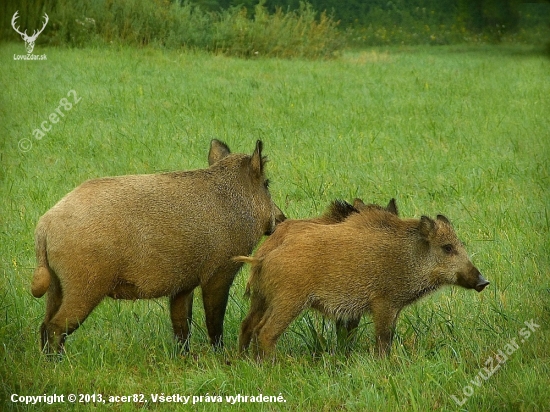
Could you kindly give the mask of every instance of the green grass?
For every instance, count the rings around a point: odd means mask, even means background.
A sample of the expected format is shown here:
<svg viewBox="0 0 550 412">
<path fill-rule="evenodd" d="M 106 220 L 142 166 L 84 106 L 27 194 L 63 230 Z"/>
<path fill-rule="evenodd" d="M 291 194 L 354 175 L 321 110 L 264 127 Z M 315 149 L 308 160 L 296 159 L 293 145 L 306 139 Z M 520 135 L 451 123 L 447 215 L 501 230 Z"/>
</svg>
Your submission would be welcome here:
<svg viewBox="0 0 550 412">
<path fill-rule="evenodd" d="M 125 48 L 54 49 L 37 46 L 35 54 L 47 53 L 47 61 L 14 61 L 12 55 L 25 53 L 23 42 L 0 45 L 2 66 L 0 108 L 0 230 L 0 410 L 23 407 L 8 400 L 11 395 L 89 394 L 118 395 L 145 394 L 149 403 L 98 404 L 99 409 L 133 410 L 163 408 L 151 402 L 150 394 L 213 395 L 283 395 L 286 404 L 240 404 L 246 410 L 458 410 L 450 395 L 463 398 L 463 389 L 485 366 L 485 361 L 506 346 L 532 318 L 540 326 L 480 388 L 476 387 L 462 410 L 542 410 L 550 404 L 548 387 L 550 372 L 549 190 L 550 152 L 550 61 L 527 48 L 463 47 L 380 49 L 346 54 L 335 61 L 244 60 L 204 54 Z M 225 322 L 226 351 L 214 354 L 209 347 L 198 293 L 190 355 L 179 356 L 172 336 L 166 300 L 132 302 L 105 300 L 67 341 L 67 354 L 61 362 L 49 362 L 40 355 L 38 329 L 44 314 L 44 299 L 34 299 L 29 292 L 34 264 L 33 229 L 39 217 L 84 179 L 103 176 L 205 167 L 209 140 L 215 137 L 226 141 L 235 152 L 252 152 L 256 139 L 262 139 L 271 161 L 268 172 L 275 201 L 289 217 L 307 217 L 320 213 L 331 199 L 357 197 L 384 204 L 396 196 L 402 216 L 415 217 L 444 213 L 452 220 L 474 262 L 492 284 L 481 293 L 448 287 L 402 311 L 391 356 L 384 360 L 375 359 L 371 318 L 363 319 L 353 351 L 348 355 L 335 349 L 335 333 L 313 312 L 296 321 L 278 342 L 278 362 L 259 365 L 235 355 L 238 330 L 249 304 L 242 298 L 247 272 L 240 272 L 233 286 Z M 82 99 L 39 141 L 32 134 L 72 89 Z M 209 411 L 219 404 L 199 403 L 184 407 Z M 29 139 L 33 146 L 24 153 L 17 147 L 21 139 Z M 65 409 L 68 405 L 40 405 L 45 410 Z M 317 340 L 326 351 L 311 354 Z M 78 404 L 79 411 L 92 405 Z"/>
</svg>

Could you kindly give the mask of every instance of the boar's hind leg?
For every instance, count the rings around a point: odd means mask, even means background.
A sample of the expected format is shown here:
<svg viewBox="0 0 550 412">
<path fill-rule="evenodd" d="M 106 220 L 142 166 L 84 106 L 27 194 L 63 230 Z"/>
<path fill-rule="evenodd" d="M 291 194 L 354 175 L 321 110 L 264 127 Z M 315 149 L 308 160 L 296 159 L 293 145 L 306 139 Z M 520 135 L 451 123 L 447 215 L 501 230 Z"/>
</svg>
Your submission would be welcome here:
<svg viewBox="0 0 550 412">
<path fill-rule="evenodd" d="M 386 302 L 378 302 L 372 306 L 373 317 L 375 328 L 375 332 L 377 344 L 378 354 L 380 357 L 387 356 L 390 352 L 395 326 L 400 309 L 397 309 Z"/>
<path fill-rule="evenodd" d="M 64 348 L 64 342 L 67 336 L 76 330 L 89 314 L 99 303 L 105 295 L 102 291 L 86 289 L 80 289 L 77 287 L 64 289 L 60 306 L 56 313 L 49 321 L 45 321 L 41 329 L 43 341 L 43 348 L 46 353 L 61 353 Z"/>
<path fill-rule="evenodd" d="M 41 344 L 41 348 L 44 352 L 48 352 L 50 348 L 48 344 L 48 337 L 47 326 L 46 326 L 58 311 L 61 305 L 62 301 L 62 291 L 61 287 L 60 282 L 56 274 L 52 270 L 51 275 L 51 281 L 49 287 L 47 291 L 46 312 L 44 320 L 40 328 Z"/>
<path fill-rule="evenodd" d="M 250 310 L 247 316 L 242 323 L 240 328 L 239 341 L 238 345 L 240 354 L 246 351 L 250 344 L 252 337 L 254 331 L 264 316 L 266 309 L 265 299 L 257 294 L 253 294 L 251 298 Z"/>
<path fill-rule="evenodd" d="M 181 292 L 170 298 L 170 313 L 174 334 L 179 344 L 181 344 L 184 351 L 189 351 L 189 345 L 190 331 L 192 319 L 193 295 L 193 291 L 187 292 Z"/>
<path fill-rule="evenodd" d="M 256 329 L 258 349 L 256 356 L 260 359 L 270 355 L 273 351 L 277 340 L 294 319 L 301 313 L 303 306 L 303 302 L 297 300 L 291 301 L 287 300 L 278 304 L 275 302 L 267 309 L 262 319 Z"/>
</svg>

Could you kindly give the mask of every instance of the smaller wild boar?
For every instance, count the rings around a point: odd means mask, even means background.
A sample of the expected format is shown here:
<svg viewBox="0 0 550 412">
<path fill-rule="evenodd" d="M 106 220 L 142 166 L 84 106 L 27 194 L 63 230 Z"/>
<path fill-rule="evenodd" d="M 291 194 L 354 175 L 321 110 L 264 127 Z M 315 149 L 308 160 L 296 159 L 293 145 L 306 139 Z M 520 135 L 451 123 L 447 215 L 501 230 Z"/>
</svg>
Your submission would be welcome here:
<svg viewBox="0 0 550 412">
<path fill-rule="evenodd" d="M 40 218 L 35 234 L 37 264 L 31 289 L 34 296 L 39 297 L 48 292 L 45 318 L 40 330 L 43 350 L 47 352 L 62 352 L 65 337 L 78 328 L 106 295 L 116 299 L 134 299 L 169 297 L 171 321 L 176 338 L 187 350 L 192 316 L 193 290 L 201 286 L 208 334 L 212 345 L 222 346 L 223 322 L 230 287 L 240 266 L 230 259 L 237 254 L 250 254 L 262 235 L 271 233 L 278 221 L 284 220 L 284 216 L 271 199 L 264 172 L 265 159 L 262 155 L 262 142 L 258 141 L 252 155 L 232 154 L 226 144 L 213 139 L 208 157 L 210 168 L 145 175 L 131 175 L 88 180 L 68 194 Z"/>
<path fill-rule="evenodd" d="M 282 244 L 289 233 L 297 233 L 301 231 L 303 227 L 308 228 L 310 224 L 330 225 L 342 222 L 348 218 L 351 214 L 361 211 L 366 212 L 372 210 L 385 210 L 398 216 L 398 211 L 395 199 L 391 199 L 385 208 L 376 204 L 365 204 L 361 199 L 357 198 L 354 201 L 353 206 L 345 201 L 339 200 L 333 201 L 322 215 L 318 217 L 307 219 L 288 219 L 277 225 L 275 230 L 261 245 L 255 253 L 253 258 L 249 257 L 241 256 L 232 259 L 237 262 L 246 262 L 250 263 L 263 260 L 263 258 Z M 360 323 L 360 317 L 350 319 L 336 319 L 337 335 L 345 341 Z M 249 279 L 255 278 L 258 274 L 253 272 L 261 271 L 261 264 L 251 266 L 251 275 Z M 241 332 L 242 340 L 249 341 L 252 330 Z M 250 283 L 247 283 L 245 296 L 249 296 L 250 292 Z M 246 348 L 239 347 L 241 351 Z"/>
<path fill-rule="evenodd" d="M 389 353 L 397 317 L 404 307 L 444 285 L 456 285 L 481 291 L 489 284 L 471 262 L 448 219 L 440 214 L 435 220 L 425 216 L 418 219 L 403 219 L 381 208 L 369 208 L 358 213 L 351 214 L 344 222 L 330 225 L 311 224 L 302 226 L 300 231 L 288 232 L 280 245 L 261 258 L 241 259 L 252 264 L 251 276 L 248 283 L 251 297 L 250 311 L 240 327 L 239 348 L 244 351 L 253 339 L 255 356 L 261 358 L 272 353 L 278 338 L 295 318 L 305 309 L 311 307 L 339 321 L 356 320 L 368 311 L 373 315 L 378 355 L 383 356 Z"/>
</svg>

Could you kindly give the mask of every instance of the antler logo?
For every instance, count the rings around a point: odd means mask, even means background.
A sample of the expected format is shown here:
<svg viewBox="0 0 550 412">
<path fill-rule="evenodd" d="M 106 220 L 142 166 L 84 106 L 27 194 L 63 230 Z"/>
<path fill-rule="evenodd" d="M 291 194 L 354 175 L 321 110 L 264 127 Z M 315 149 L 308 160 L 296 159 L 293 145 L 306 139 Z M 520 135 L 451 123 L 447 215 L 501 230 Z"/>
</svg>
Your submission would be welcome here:
<svg viewBox="0 0 550 412">
<path fill-rule="evenodd" d="M 35 42 L 38 36 L 44 29 L 49 21 L 49 17 L 45 12 L 44 16 L 45 20 L 43 25 L 41 29 L 36 33 L 36 29 L 31 36 L 27 36 L 26 30 L 22 33 L 16 25 L 16 21 L 18 17 L 18 11 L 16 11 L 12 19 L 12 26 L 15 31 L 20 34 L 22 38 L 25 42 L 25 46 L 28 54 L 31 54 L 34 48 Z"/>
</svg>

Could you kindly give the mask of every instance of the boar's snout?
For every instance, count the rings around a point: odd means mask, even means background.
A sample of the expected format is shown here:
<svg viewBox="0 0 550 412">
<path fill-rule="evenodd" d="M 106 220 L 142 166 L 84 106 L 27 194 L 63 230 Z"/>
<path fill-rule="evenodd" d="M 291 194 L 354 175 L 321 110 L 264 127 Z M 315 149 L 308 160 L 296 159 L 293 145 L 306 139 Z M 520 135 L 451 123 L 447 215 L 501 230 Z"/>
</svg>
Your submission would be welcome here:
<svg viewBox="0 0 550 412">
<path fill-rule="evenodd" d="M 470 269 L 466 272 L 458 273 L 456 284 L 465 288 L 470 289 L 474 289 L 480 293 L 490 282 L 486 280 L 475 266 L 471 265 Z"/>
<path fill-rule="evenodd" d="M 490 284 L 490 282 L 485 279 L 478 270 L 478 274 L 477 283 L 475 287 L 475 289 L 477 292 L 481 292 L 484 288 Z"/>
<path fill-rule="evenodd" d="M 268 230 L 266 230 L 265 235 L 268 236 L 272 234 L 278 224 L 282 223 L 286 218 L 286 217 L 280 209 L 275 203 L 272 203 L 273 208 L 272 209 L 272 222 Z"/>
<path fill-rule="evenodd" d="M 283 213 L 279 208 L 278 206 L 274 204 L 274 214 L 275 226 L 280 223 L 282 223 L 285 219 L 286 221 L 286 217 Z"/>
</svg>

